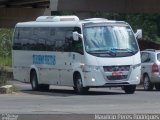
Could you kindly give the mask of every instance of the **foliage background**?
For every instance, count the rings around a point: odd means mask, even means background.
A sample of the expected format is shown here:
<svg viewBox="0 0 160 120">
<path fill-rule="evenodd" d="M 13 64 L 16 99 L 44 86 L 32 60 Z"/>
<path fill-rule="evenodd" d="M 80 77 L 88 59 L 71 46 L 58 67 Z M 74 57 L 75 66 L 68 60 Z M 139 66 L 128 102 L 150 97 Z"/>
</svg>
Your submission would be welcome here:
<svg viewBox="0 0 160 120">
<path fill-rule="evenodd" d="M 9 28 L 0 28 L 0 67 L 5 66 L 11 66 L 11 47 L 12 39 L 11 41 L 12 37 L 13 29 Z"/>
</svg>

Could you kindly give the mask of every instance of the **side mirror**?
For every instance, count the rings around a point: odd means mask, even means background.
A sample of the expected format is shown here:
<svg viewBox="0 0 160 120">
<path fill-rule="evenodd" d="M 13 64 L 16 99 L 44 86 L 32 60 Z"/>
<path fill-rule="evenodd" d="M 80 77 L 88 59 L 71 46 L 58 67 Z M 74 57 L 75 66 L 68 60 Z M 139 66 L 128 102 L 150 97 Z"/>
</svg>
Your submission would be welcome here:
<svg viewBox="0 0 160 120">
<path fill-rule="evenodd" d="M 137 39 L 141 39 L 142 37 L 142 29 L 137 29 L 137 32 L 136 30 L 135 36 Z"/>
<path fill-rule="evenodd" d="M 74 41 L 78 41 L 79 39 L 79 33 L 77 32 L 73 32 L 73 39 Z"/>
</svg>

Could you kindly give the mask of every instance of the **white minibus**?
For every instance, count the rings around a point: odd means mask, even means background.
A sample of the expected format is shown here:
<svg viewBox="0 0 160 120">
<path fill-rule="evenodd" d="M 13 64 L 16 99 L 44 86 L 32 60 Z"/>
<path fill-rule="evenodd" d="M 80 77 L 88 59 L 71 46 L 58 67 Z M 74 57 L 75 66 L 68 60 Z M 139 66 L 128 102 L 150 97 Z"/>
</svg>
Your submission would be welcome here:
<svg viewBox="0 0 160 120">
<path fill-rule="evenodd" d="M 102 18 L 92 18 L 81 20 L 76 16 L 40 16 L 34 21 L 17 23 L 15 27 L 13 38 L 12 50 L 13 66 L 13 71 L 14 79 L 25 82 L 30 82 L 33 90 L 48 90 L 50 85 L 64 86 L 68 86 L 73 87 L 75 91 L 79 94 L 83 94 L 87 92 L 89 88 L 106 87 L 120 87 L 128 94 L 132 94 L 136 91 L 136 87 L 140 82 L 141 66 L 140 51 L 136 39 L 142 37 L 142 31 L 137 29 L 137 33 L 133 33 L 133 32 L 129 24 L 123 21 L 115 21 L 109 20 Z"/>
</svg>

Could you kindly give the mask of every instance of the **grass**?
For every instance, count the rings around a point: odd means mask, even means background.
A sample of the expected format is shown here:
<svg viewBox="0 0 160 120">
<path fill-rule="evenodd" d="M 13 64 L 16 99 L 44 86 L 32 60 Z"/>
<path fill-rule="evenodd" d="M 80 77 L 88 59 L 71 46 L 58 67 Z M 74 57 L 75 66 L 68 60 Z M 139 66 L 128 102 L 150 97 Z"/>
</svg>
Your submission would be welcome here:
<svg viewBox="0 0 160 120">
<path fill-rule="evenodd" d="M 10 56 L 5 57 L 1 57 L 0 55 L 0 66 L 7 66 L 11 67 L 12 65 L 12 60 Z"/>
</svg>

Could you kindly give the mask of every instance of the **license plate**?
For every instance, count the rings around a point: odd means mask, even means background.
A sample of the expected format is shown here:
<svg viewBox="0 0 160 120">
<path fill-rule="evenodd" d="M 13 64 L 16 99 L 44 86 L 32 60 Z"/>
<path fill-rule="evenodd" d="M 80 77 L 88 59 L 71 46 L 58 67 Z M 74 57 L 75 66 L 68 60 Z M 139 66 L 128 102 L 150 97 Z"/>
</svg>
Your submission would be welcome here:
<svg viewBox="0 0 160 120">
<path fill-rule="evenodd" d="M 112 76 L 122 76 L 123 74 L 123 72 L 112 72 Z"/>
</svg>

